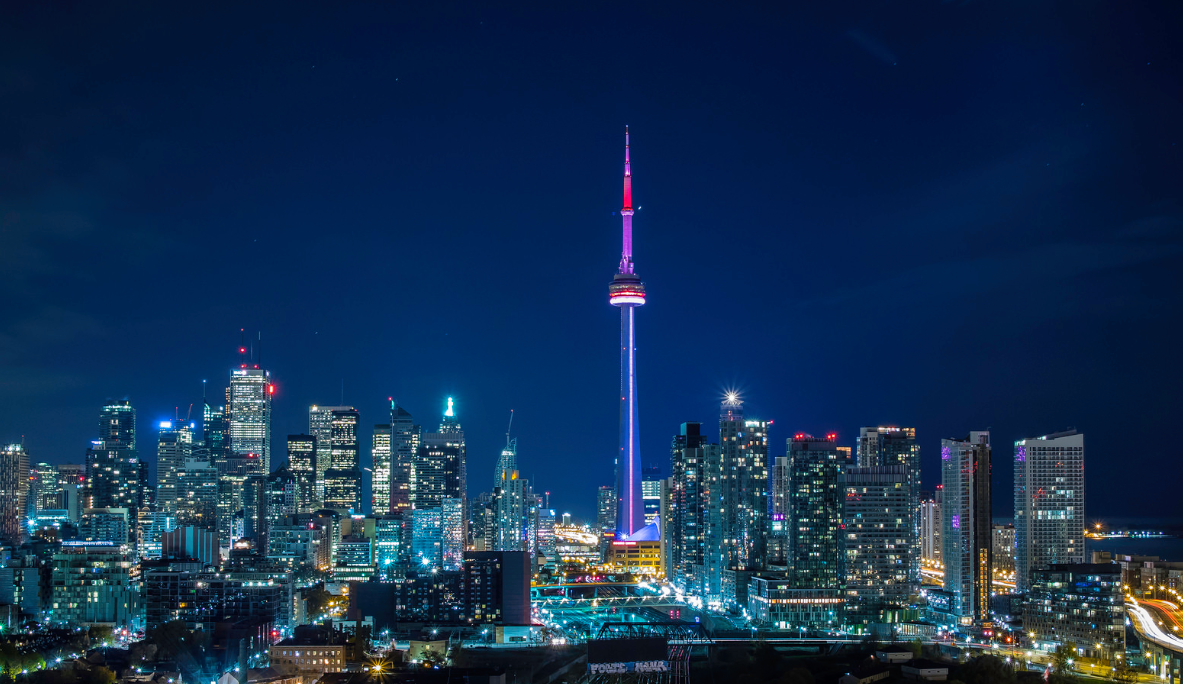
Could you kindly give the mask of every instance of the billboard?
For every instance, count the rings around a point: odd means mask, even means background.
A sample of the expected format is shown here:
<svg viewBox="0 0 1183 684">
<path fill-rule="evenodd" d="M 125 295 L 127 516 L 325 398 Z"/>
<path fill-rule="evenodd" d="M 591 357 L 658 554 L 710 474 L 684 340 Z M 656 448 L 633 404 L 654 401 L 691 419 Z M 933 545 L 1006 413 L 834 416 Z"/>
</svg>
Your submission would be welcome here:
<svg viewBox="0 0 1183 684">
<path fill-rule="evenodd" d="M 612 639 L 592 640 L 588 642 L 588 672 L 595 674 L 628 673 L 653 673 L 670 671 L 667 640 L 659 637 Z"/>
</svg>

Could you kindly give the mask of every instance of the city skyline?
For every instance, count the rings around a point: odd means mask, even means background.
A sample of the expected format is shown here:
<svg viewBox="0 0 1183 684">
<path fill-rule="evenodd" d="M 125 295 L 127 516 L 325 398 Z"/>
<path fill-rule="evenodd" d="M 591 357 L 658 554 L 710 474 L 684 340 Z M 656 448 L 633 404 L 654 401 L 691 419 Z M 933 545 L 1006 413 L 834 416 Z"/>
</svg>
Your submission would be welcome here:
<svg viewBox="0 0 1183 684">
<path fill-rule="evenodd" d="M 20 95 L 0 118 L 19 143 L 6 142 L 0 249 L 16 256 L 2 278 L 13 301 L 1 333 L 0 442 L 25 442 L 31 460 L 81 464 L 94 431 L 93 412 L 108 398 L 128 397 L 140 412 L 140 440 L 155 443 L 145 427 L 199 410 L 203 379 L 216 400 L 236 363 L 238 329 L 263 333 L 273 383 L 271 453 L 280 456 L 285 435 L 306 433 L 309 404 L 357 406 L 363 462 L 392 395 L 427 424 L 451 395 L 464 418 L 470 470 L 484 482 L 504 444 L 504 412 L 514 409 L 519 469 L 575 515 L 593 517 L 596 486 L 612 483 L 617 311 L 603 301 L 604 263 L 618 254 L 619 128 L 629 123 L 645 170 L 637 245 L 652 299 L 638 325 L 643 465 L 667 462 L 670 439 L 684 421 L 710 423 L 720 396 L 738 386 L 750 414 L 769 421 L 772 446 L 800 431 L 854 445 L 861 426 L 914 426 L 926 491 L 938 483 L 939 441 L 989 427 L 996 448 L 993 511 L 1011 511 L 1012 442 L 1074 428 L 1090 436 L 1086 487 L 1141 488 L 1138 504 L 1094 496 L 1090 516 L 1174 515 L 1165 478 L 1132 479 L 1168 461 L 1165 442 L 1115 459 L 1127 431 L 1149 434 L 1169 419 L 1176 368 L 1163 362 L 1180 324 L 1178 168 L 1172 130 L 1180 107 L 1165 31 L 1148 8 L 1130 10 L 1151 32 L 1105 45 L 1059 31 L 1054 8 L 1032 8 L 1028 26 L 1001 39 L 1004 11 L 972 4 L 927 17 L 917 8 L 867 17 L 875 31 L 825 8 L 711 18 L 690 15 L 685 32 L 649 10 L 636 12 L 625 35 L 605 16 L 580 17 L 580 35 L 559 39 L 550 26 L 572 24 L 560 9 L 537 16 L 476 12 L 470 21 L 428 15 L 425 30 L 390 43 L 380 27 L 396 25 L 388 10 L 354 8 L 325 23 L 295 16 L 268 53 L 211 17 L 193 18 L 195 33 L 224 37 L 225 52 L 207 58 L 185 38 L 171 51 L 143 35 L 114 50 L 99 37 L 130 23 L 128 16 L 85 8 L 64 23 L 31 8 L 2 43 L 23 70 L 10 84 Z M 729 50 L 704 54 L 694 35 L 708 26 Z M 560 55 L 552 62 L 514 56 L 510 46 L 528 44 Z M 882 334 L 851 333 L 873 311 Z M 951 329 L 978 320 L 975 334 L 954 340 Z M 1077 28 L 1098 27 L 1103 18 L 1073 15 Z M 71 35 L 56 58 L 34 46 L 55 44 Z M 160 8 L 160 26 L 175 26 L 180 17 Z M 244 24 L 266 23 L 257 10 L 247 10 Z M 577 479 L 567 474 L 569 462 L 587 464 Z"/>
</svg>

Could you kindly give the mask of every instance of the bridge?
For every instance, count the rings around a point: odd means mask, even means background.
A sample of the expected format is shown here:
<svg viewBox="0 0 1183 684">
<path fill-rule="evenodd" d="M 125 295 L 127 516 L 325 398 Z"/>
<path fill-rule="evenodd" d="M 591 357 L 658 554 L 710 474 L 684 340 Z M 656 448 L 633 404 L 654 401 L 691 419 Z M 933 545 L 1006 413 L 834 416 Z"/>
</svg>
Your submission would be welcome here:
<svg viewBox="0 0 1183 684">
<path fill-rule="evenodd" d="M 1177 605 L 1169 601 L 1137 599 L 1126 602 L 1126 608 L 1132 625 L 1143 646 L 1143 651 L 1157 676 L 1169 684 L 1179 684 L 1181 665 L 1183 661 L 1183 613 Z"/>
<path fill-rule="evenodd" d="M 531 586 L 531 605 L 540 607 L 593 608 L 615 606 L 644 606 L 653 607 L 686 605 L 685 599 L 672 593 L 665 593 L 645 583 L 613 582 L 588 582 L 565 584 L 539 585 Z"/>
</svg>

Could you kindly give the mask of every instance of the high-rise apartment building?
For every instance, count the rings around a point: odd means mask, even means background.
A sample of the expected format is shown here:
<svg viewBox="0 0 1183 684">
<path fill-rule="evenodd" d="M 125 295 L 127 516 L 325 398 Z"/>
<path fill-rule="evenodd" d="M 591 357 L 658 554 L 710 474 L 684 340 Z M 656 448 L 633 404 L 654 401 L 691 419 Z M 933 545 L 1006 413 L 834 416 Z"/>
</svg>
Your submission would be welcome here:
<svg viewBox="0 0 1183 684">
<path fill-rule="evenodd" d="M 25 511 L 29 482 L 29 457 L 22 444 L 8 444 L 0 452 L 0 539 L 15 546 L 20 544 L 25 533 Z"/>
<path fill-rule="evenodd" d="M 507 432 L 507 441 L 498 458 L 494 474 L 494 489 L 500 487 L 504 489 L 508 481 L 514 476 L 517 471 L 516 449 L 517 443 L 517 438 L 510 438 Z"/>
<path fill-rule="evenodd" d="M 185 421 L 160 421 L 157 444 L 157 482 L 156 493 L 159 510 L 174 515 L 176 511 L 176 502 L 179 496 L 177 489 L 177 473 L 183 468 L 186 461 L 193 457 L 194 447 L 193 424 Z"/>
<path fill-rule="evenodd" d="M 136 447 L 136 412 L 128 400 L 110 400 L 101 408 L 99 422 L 98 439 L 103 442 L 110 448 L 120 448 L 134 451 Z"/>
<path fill-rule="evenodd" d="M 1015 559 L 1016 541 L 1016 529 L 1014 525 L 994 524 L 992 528 L 992 570 L 999 579 L 1012 580 L 1016 569 Z"/>
<path fill-rule="evenodd" d="M 877 611 L 888 606 L 906 605 L 909 597 L 920 588 L 911 581 L 912 525 L 911 477 L 905 464 L 846 468 L 843 481 L 843 518 L 842 531 L 845 537 L 845 551 L 844 568 L 848 619 L 860 619 L 867 622 L 879 622 Z"/>
<path fill-rule="evenodd" d="M 910 583 L 918 587 L 920 583 L 921 531 L 919 516 L 921 479 L 920 448 L 916 441 L 915 427 L 861 427 L 857 451 L 857 466 L 862 467 L 904 466 L 908 477 L 907 487 L 910 504 L 906 516 L 905 525 L 911 530 L 908 536 L 910 548 L 908 556 L 910 564 L 908 570 Z"/>
<path fill-rule="evenodd" d="M 443 535 L 442 530 L 442 512 L 440 507 L 430 507 L 412 509 L 412 566 L 419 568 L 439 568 L 442 564 Z"/>
<path fill-rule="evenodd" d="M 819 439 L 801 432 L 787 440 L 789 471 L 788 518 L 790 522 L 787 555 L 789 578 L 793 587 L 799 589 L 832 589 L 842 586 L 844 545 L 841 530 L 843 504 L 840 483 L 843 465 L 834 434 Z"/>
<path fill-rule="evenodd" d="M 702 571 L 705 553 L 704 548 L 707 511 L 709 507 L 704 488 L 707 439 L 701 434 L 701 422 L 687 422 L 682 424 L 678 435 L 674 436 L 671 443 L 671 490 L 669 496 L 669 518 L 665 525 L 668 534 L 664 538 L 670 556 L 671 582 L 684 591 L 691 591 L 695 584 L 694 578 Z"/>
<path fill-rule="evenodd" d="M 371 500 L 371 511 L 374 516 L 383 515 L 391 512 L 392 499 L 392 478 L 393 468 L 392 435 L 391 424 L 375 424 L 373 429 L 371 453 L 372 457 Z"/>
<path fill-rule="evenodd" d="M 225 461 L 228 455 L 228 430 L 226 422 L 226 409 L 224 405 L 216 407 L 212 406 L 205 395 L 203 381 L 203 400 L 201 444 L 206 451 L 211 462 L 217 464 Z"/>
<path fill-rule="evenodd" d="M 248 473 L 265 475 L 270 472 L 271 460 L 270 422 L 272 397 L 274 388 L 270 381 L 268 372 L 257 367 L 250 368 L 244 367 L 232 370 L 227 396 L 226 416 L 230 458 L 242 461 Z"/>
<path fill-rule="evenodd" d="M 937 485 L 935 492 L 925 492 L 921 494 L 920 510 L 921 532 L 921 555 L 923 560 L 932 563 L 941 563 L 941 553 L 942 549 L 941 534 L 942 525 L 941 520 L 943 501 L 943 489 L 942 485 Z"/>
<path fill-rule="evenodd" d="M 989 614 L 989 601 L 992 585 L 992 513 L 990 493 L 991 465 L 991 449 L 988 431 L 973 431 L 965 439 L 941 439 L 941 462 L 943 493 L 942 534 L 945 591 L 952 593 L 954 614 L 978 621 L 988 620 Z"/>
<path fill-rule="evenodd" d="M 660 466 L 655 465 L 644 467 L 642 473 L 642 498 L 644 506 L 644 515 L 646 525 L 652 524 L 659 516 L 661 507 L 661 484 L 663 480 Z"/>
<path fill-rule="evenodd" d="M 608 485 L 603 485 L 598 488 L 597 493 L 597 530 L 602 534 L 608 532 L 612 532 L 615 528 L 615 518 L 616 510 L 615 491 L 613 487 Z"/>
<path fill-rule="evenodd" d="M 1016 584 L 1019 591 L 1029 589 L 1033 571 L 1051 564 L 1084 564 L 1085 489 L 1084 472 L 1084 435 L 1071 430 L 1015 442 L 1014 469 L 1015 553 Z"/>
<path fill-rule="evenodd" d="M 726 553 L 726 568 L 734 570 L 757 570 L 762 568 L 766 558 L 766 542 L 769 508 L 769 472 L 766 421 L 745 419 L 741 400 L 732 393 L 721 403 L 719 444 L 721 455 L 721 470 L 719 474 L 719 504 L 722 525 L 721 547 Z"/>
<path fill-rule="evenodd" d="M 128 519 L 135 520 L 139 510 L 144 506 L 144 484 L 141 479 L 143 473 L 136 446 L 136 411 L 127 400 L 109 401 L 101 408 L 98 429 L 100 439 L 93 441 L 86 454 L 86 489 L 82 508 L 124 508 L 129 512 Z"/>
<path fill-rule="evenodd" d="M 311 435 L 300 434 L 287 436 L 288 468 L 296 480 L 297 492 L 297 513 L 311 513 L 321 508 L 321 503 L 317 498 L 316 473 L 317 454 L 316 450 L 317 441 L 315 436 Z"/>
<path fill-rule="evenodd" d="M 496 523 L 495 540 L 491 550 L 504 551 L 528 551 L 529 530 L 528 525 L 529 500 L 535 498 L 527 480 L 519 477 L 515 470 L 509 476 L 502 487 L 498 487 L 495 492 L 495 507 Z"/>
</svg>

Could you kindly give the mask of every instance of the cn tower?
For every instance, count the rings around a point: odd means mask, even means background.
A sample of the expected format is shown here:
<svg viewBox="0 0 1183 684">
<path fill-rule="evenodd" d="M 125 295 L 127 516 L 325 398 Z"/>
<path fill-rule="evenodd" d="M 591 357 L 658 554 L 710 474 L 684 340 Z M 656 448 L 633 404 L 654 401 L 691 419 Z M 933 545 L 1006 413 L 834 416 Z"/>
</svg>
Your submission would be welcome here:
<svg viewBox="0 0 1183 684">
<path fill-rule="evenodd" d="M 645 526 L 641 479 L 642 473 L 639 445 L 635 342 L 635 309 L 645 303 L 645 292 L 643 284 L 634 269 L 632 247 L 631 171 L 629 158 L 628 129 L 626 125 L 623 202 L 621 213 L 623 232 L 623 248 L 619 268 L 609 286 L 609 302 L 619 308 L 621 313 L 620 420 L 620 446 L 616 461 L 616 539 L 625 539 Z"/>
</svg>

